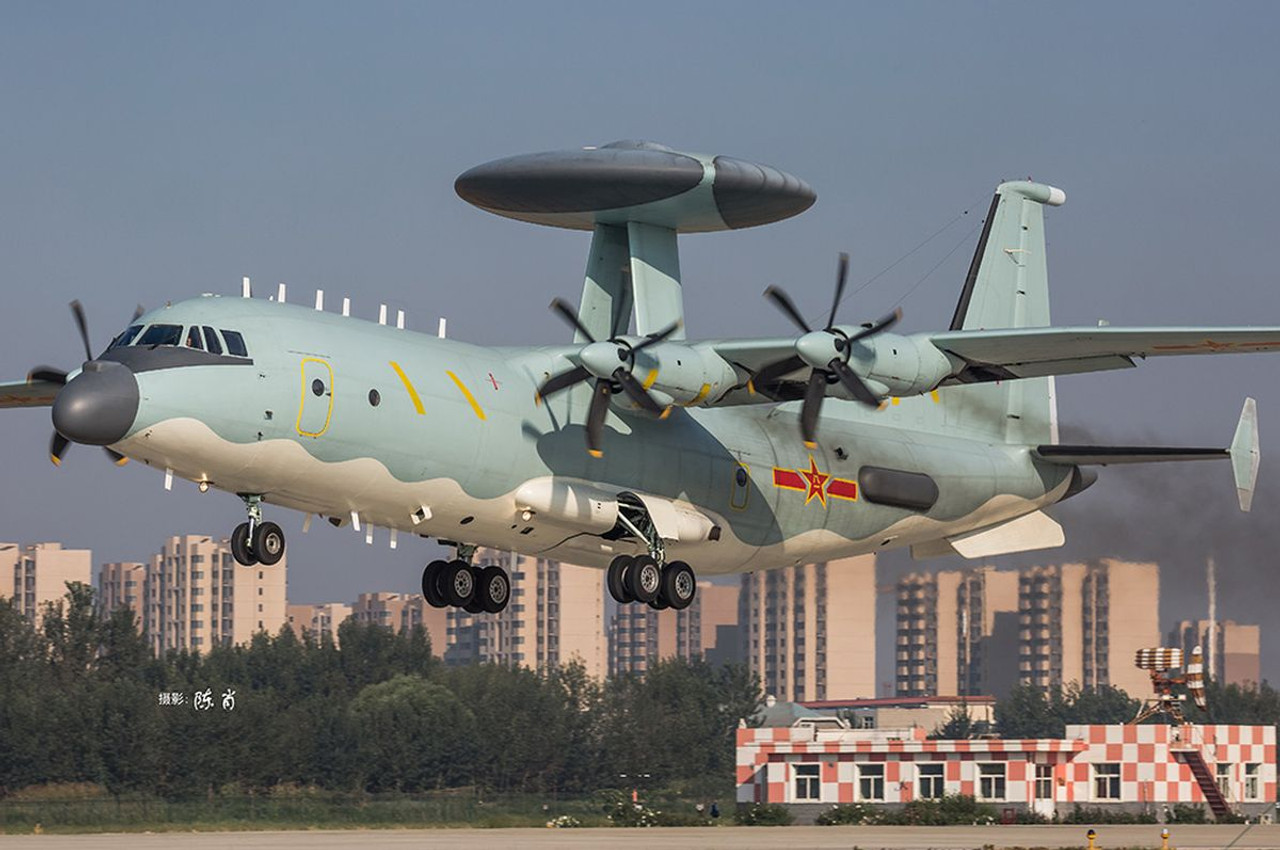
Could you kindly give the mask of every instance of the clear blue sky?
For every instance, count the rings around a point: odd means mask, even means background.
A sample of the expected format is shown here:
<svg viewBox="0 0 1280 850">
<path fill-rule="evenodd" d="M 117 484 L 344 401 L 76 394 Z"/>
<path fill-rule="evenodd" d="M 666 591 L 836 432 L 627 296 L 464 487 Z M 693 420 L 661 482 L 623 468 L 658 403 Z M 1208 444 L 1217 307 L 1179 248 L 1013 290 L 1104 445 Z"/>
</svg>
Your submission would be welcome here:
<svg viewBox="0 0 1280 850">
<path fill-rule="evenodd" d="M 667 3 L 281 4 L 9 3 L 0 37 L 0 373 L 16 378 L 37 362 L 74 366 L 79 346 L 65 304 L 78 296 L 88 307 L 96 345 L 105 344 L 139 302 L 152 305 L 208 291 L 237 292 L 241 274 L 305 299 L 313 287 L 353 297 L 356 311 L 372 318 L 380 301 L 408 311 L 411 327 L 432 328 L 443 313 L 454 336 L 487 343 L 561 342 L 566 330 L 545 309 L 552 295 L 577 297 L 589 237 L 511 222 L 476 211 L 453 196 L 452 180 L 467 167 L 504 155 L 637 138 L 772 163 L 809 181 L 820 200 L 806 215 L 769 228 L 686 238 L 682 256 L 691 337 L 788 333 L 789 325 L 758 296 L 768 283 L 783 283 L 811 311 L 827 302 L 837 251 L 850 250 L 859 285 L 961 215 L 946 231 L 846 304 L 849 319 L 879 315 L 905 293 L 906 330 L 942 328 L 951 314 L 980 216 L 997 181 L 1030 176 L 1065 188 L 1069 203 L 1049 214 L 1053 316 L 1061 324 L 1280 324 L 1275 198 L 1280 195 L 1277 30 L 1280 8 L 1270 4 Z M 1090 439 L 1216 445 L 1229 439 L 1243 395 L 1257 395 L 1264 443 L 1263 485 L 1249 519 L 1239 518 L 1225 467 L 1105 471 L 1098 486 L 1062 511 L 1072 554 L 1161 555 L 1165 569 L 1164 621 L 1202 614 L 1199 575 L 1206 554 L 1218 553 L 1223 615 L 1263 624 L 1271 678 L 1280 668 L 1280 623 L 1273 606 L 1280 481 L 1266 448 L 1280 412 L 1280 359 L 1234 357 L 1155 363 L 1125 373 L 1061 379 L 1062 422 Z M 57 540 L 94 549 L 97 560 L 144 558 L 172 531 L 226 534 L 242 514 L 237 499 L 180 485 L 168 495 L 154 470 L 110 467 L 98 452 L 74 446 L 62 470 L 47 463 L 48 412 L 19 410 L 0 417 L 5 457 L 0 540 Z M 301 600 L 342 599 L 366 589 L 412 590 L 431 546 L 366 549 L 356 535 L 321 527 L 302 537 L 299 517 L 283 517 L 291 539 L 291 597 Z M 908 565 L 888 558 L 886 578 Z"/>
</svg>

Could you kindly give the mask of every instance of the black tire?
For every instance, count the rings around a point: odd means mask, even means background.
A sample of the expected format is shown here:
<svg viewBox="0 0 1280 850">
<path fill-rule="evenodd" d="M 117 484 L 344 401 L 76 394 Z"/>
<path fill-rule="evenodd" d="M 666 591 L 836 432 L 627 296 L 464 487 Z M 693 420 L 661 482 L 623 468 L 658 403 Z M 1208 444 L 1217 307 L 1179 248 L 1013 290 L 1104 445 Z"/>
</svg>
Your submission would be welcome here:
<svg viewBox="0 0 1280 850">
<path fill-rule="evenodd" d="M 477 596 L 485 613 L 498 614 L 507 607 L 511 593 L 510 580 L 505 570 L 494 564 L 481 569 L 477 590 Z"/>
<path fill-rule="evenodd" d="M 660 594 L 662 573 L 655 560 L 651 556 L 643 555 L 635 558 L 631 568 L 626 572 L 625 581 L 627 589 L 636 602 L 652 603 Z"/>
<path fill-rule="evenodd" d="M 447 563 L 445 567 L 440 574 L 439 584 L 441 592 L 450 605 L 458 607 L 465 607 L 471 601 L 475 594 L 476 581 L 469 565 L 459 559 Z"/>
<path fill-rule="evenodd" d="M 462 607 L 462 610 L 471 615 L 477 615 L 485 612 L 480 600 L 477 598 L 473 598 L 472 600 Z"/>
<path fill-rule="evenodd" d="M 660 594 L 655 600 L 649 603 L 649 607 L 654 610 L 659 611 L 665 610 L 672 607 L 670 603 Z"/>
<path fill-rule="evenodd" d="M 422 576 L 422 588 L 423 596 L 431 607 L 442 609 L 448 607 L 449 603 L 441 591 L 439 580 L 443 570 L 447 566 L 447 562 L 440 560 L 433 560 L 424 568 Z"/>
<path fill-rule="evenodd" d="M 615 601 L 620 604 L 625 604 L 635 601 L 634 597 L 628 591 L 626 583 L 626 574 L 634 561 L 633 556 L 619 555 L 613 559 L 608 568 L 606 585 L 610 594 Z"/>
<path fill-rule="evenodd" d="M 253 553 L 261 565 L 270 566 L 277 564 L 283 557 L 285 553 L 285 539 L 282 529 L 276 524 L 272 522 L 263 522 L 258 524 L 253 534 L 252 547 Z"/>
<path fill-rule="evenodd" d="M 243 566 L 253 566 L 258 563 L 250 547 L 249 536 L 249 526 L 246 522 L 239 525 L 234 529 L 229 542 L 230 549 L 234 559 Z"/>
<path fill-rule="evenodd" d="M 674 561 L 665 566 L 663 573 L 661 598 L 665 599 L 675 610 L 684 610 L 695 600 L 697 589 L 696 577 L 692 569 L 685 561 Z"/>
</svg>

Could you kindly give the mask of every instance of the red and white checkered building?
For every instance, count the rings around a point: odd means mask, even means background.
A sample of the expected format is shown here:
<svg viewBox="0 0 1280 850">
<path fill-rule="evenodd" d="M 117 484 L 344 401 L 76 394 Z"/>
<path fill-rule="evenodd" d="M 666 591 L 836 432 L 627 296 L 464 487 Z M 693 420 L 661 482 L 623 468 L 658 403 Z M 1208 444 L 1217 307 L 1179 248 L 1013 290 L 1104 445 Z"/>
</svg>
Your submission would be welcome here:
<svg viewBox="0 0 1280 850">
<path fill-rule="evenodd" d="M 1274 726 L 1239 726 L 1091 725 L 1069 726 L 1063 739 L 1018 739 L 928 740 L 924 729 L 856 730 L 836 725 L 830 717 L 825 721 L 802 720 L 790 727 L 740 728 L 737 733 L 737 802 L 765 802 L 823 809 L 835 804 L 861 802 L 891 805 L 947 794 L 969 795 L 1000 808 L 1029 808 L 1046 816 L 1080 806 L 1139 810 L 1208 802 L 1190 766 L 1197 752 L 1232 808 L 1245 813 L 1261 812 L 1276 801 L 1276 731 Z"/>
</svg>

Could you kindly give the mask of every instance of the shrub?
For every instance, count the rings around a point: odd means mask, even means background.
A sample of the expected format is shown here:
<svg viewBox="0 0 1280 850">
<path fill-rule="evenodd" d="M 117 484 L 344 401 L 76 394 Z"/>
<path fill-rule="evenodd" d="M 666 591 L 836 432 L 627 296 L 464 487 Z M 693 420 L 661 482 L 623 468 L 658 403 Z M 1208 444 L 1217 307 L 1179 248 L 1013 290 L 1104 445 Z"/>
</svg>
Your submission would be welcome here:
<svg viewBox="0 0 1280 850">
<path fill-rule="evenodd" d="M 735 813 L 735 822 L 740 825 L 749 826 L 784 826 L 789 825 L 794 821 L 794 817 L 786 807 L 774 804 L 758 803 L 739 808 Z"/>
<path fill-rule="evenodd" d="M 845 825 L 870 825 L 882 823 L 886 814 L 872 806 L 858 803 L 850 804 L 836 805 L 821 814 L 816 818 L 815 823 L 822 826 Z"/>
<path fill-rule="evenodd" d="M 548 828 L 578 828 L 582 827 L 582 822 L 577 818 L 570 815 L 561 815 L 546 823 Z"/>
</svg>

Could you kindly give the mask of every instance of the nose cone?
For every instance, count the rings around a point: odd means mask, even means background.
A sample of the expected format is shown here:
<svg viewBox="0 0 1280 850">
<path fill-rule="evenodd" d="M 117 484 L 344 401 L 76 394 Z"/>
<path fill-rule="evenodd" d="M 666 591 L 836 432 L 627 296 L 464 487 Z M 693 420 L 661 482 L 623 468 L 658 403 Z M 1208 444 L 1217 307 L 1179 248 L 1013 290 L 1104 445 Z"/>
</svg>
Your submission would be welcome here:
<svg viewBox="0 0 1280 850">
<path fill-rule="evenodd" d="M 53 426 L 61 435 L 77 443 L 96 445 L 109 445 L 122 440 L 134 423 L 139 404 L 139 388 L 133 372 L 121 364 L 97 360 L 86 363 L 82 372 L 63 387 L 57 396 L 52 409 Z"/>
</svg>

